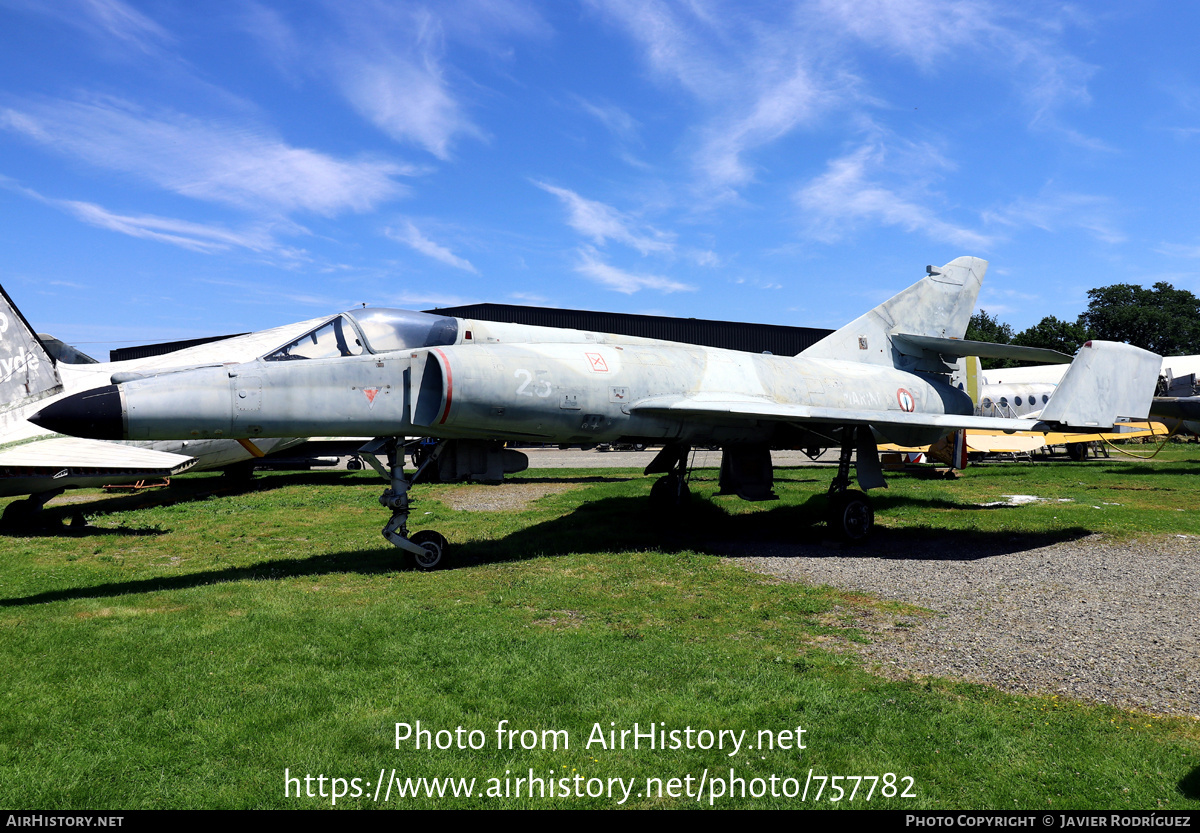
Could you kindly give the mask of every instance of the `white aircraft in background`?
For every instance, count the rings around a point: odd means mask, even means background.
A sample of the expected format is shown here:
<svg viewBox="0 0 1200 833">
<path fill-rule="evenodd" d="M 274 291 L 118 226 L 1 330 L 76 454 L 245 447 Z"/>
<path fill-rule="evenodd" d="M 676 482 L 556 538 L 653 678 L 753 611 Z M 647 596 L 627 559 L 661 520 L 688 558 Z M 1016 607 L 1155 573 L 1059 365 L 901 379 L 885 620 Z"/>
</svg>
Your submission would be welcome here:
<svg viewBox="0 0 1200 833">
<path fill-rule="evenodd" d="M 987 370 L 975 369 L 971 393 L 977 404 L 976 413 L 981 416 L 1036 421 L 1059 385 L 1066 369 L 1063 365 L 1051 364 Z M 1200 372 L 1200 356 L 1176 356 L 1162 358 L 1159 388 L 1144 416 L 1155 422 L 1165 423 L 1170 429 L 1177 426 L 1194 434 L 1200 434 L 1200 389 L 1196 382 Z M 967 444 L 971 451 L 1034 451 L 1047 445 L 1066 444 L 1072 459 L 1081 460 L 1086 456 L 1087 445 L 1104 437 L 1115 439 L 1117 435 L 1104 435 L 1100 433 L 1058 434 L 1047 435 L 1037 432 L 1004 435 L 1000 432 L 968 431 Z M 1136 422 L 1128 427 L 1121 426 L 1120 436 L 1161 436 L 1167 429 Z"/>
<path fill-rule="evenodd" d="M 981 415 L 1005 417 L 1035 417 L 1053 393 L 1066 369 L 1058 365 L 1037 365 L 1025 367 L 981 371 L 980 403 Z M 1200 374 L 1200 355 L 1166 357 L 1162 359 L 1160 373 L 1160 388 L 1150 407 L 1148 415 L 1153 417 L 1176 418 L 1192 421 L 1200 418 L 1200 400 L 1197 396 L 1197 378 Z M 1187 426 L 1194 433 L 1200 433 L 1200 423 Z"/>
<path fill-rule="evenodd" d="M 27 499 L 10 503 L 3 515 L 4 525 L 31 524 L 47 501 L 68 488 L 93 487 L 167 477 L 188 470 L 213 469 L 256 458 L 299 444 L 299 439 L 211 440 L 112 442 L 67 437 L 35 426 L 26 417 L 57 399 L 111 384 L 113 380 L 130 379 L 178 370 L 247 361 L 278 345 L 287 343 L 319 323 L 311 320 L 217 341 L 155 357 L 119 362 L 98 363 L 53 339 L 51 345 L 58 356 L 81 363 L 71 363 L 54 358 L 4 290 L 0 286 L 0 497 L 31 495 Z"/>
</svg>

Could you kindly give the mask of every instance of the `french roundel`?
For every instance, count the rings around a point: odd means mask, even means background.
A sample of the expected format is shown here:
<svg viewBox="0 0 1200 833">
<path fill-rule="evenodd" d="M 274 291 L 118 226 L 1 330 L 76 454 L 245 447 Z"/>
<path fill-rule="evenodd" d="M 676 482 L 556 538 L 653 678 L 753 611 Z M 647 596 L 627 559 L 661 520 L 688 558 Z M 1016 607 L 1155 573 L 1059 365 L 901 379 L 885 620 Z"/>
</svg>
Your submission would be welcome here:
<svg viewBox="0 0 1200 833">
<path fill-rule="evenodd" d="M 915 408 L 915 399 L 912 393 L 902 388 L 897 390 L 897 399 L 901 410 L 911 413 Z"/>
</svg>

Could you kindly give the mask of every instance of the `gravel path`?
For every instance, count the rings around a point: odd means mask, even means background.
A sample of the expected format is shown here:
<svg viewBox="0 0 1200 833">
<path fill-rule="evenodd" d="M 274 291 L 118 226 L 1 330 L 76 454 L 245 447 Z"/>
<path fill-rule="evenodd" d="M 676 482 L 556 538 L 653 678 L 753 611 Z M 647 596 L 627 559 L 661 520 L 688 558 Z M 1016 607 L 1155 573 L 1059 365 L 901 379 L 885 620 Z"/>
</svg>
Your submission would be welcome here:
<svg viewBox="0 0 1200 833">
<path fill-rule="evenodd" d="M 784 578 L 873 593 L 883 598 L 915 604 L 937 612 L 933 617 L 887 617 L 863 624 L 876 632 L 870 646 L 855 646 L 880 673 L 901 677 L 930 674 L 990 684 L 1006 690 L 1057 694 L 1160 714 L 1200 716 L 1200 537 L 1170 536 L 1118 542 L 1094 534 L 1078 540 L 1033 548 L 958 542 L 950 538 L 905 543 L 898 551 L 884 539 L 864 549 L 764 546 L 740 559 L 751 569 Z"/>
</svg>

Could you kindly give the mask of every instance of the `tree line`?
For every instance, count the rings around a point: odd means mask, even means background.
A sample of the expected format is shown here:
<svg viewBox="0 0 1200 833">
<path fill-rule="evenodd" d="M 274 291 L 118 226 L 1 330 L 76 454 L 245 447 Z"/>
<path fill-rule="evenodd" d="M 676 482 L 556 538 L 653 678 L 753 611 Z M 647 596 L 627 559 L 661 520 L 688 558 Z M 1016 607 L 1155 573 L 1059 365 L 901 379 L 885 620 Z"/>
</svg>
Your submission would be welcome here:
<svg viewBox="0 0 1200 833">
<path fill-rule="evenodd" d="M 1158 282 L 1150 289 L 1130 284 L 1120 284 L 1088 290 L 1089 306 L 1075 321 L 1061 320 L 1053 316 L 1046 316 L 1037 324 L 1019 333 L 982 309 L 972 316 L 965 337 L 969 340 L 1053 349 L 1071 355 L 1087 340 L 1098 339 L 1128 343 L 1165 356 L 1192 355 L 1200 354 L 1200 298 L 1189 291 L 1175 288 L 1170 283 Z M 1013 366 L 1015 362 L 984 360 L 984 368 Z"/>
</svg>

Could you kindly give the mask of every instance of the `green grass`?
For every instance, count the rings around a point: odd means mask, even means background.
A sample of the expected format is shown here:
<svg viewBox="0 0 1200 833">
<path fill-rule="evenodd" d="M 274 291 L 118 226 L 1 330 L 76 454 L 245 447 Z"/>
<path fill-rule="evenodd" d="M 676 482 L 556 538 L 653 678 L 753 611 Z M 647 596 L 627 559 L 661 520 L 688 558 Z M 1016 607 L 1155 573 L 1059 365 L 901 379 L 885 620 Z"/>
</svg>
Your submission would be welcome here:
<svg viewBox="0 0 1200 833">
<path fill-rule="evenodd" d="M 693 482 L 698 506 L 667 524 L 644 509 L 651 480 L 631 471 L 530 471 L 517 480 L 563 490 L 509 512 L 454 511 L 448 502 L 456 486 L 418 486 L 412 527 L 443 531 L 466 566 L 430 575 L 398 568 L 398 554 L 378 536 L 386 514 L 375 501 L 384 484 L 367 473 L 261 476 L 247 491 L 225 491 L 215 476 L 182 477 L 171 491 L 121 497 L 77 494 L 94 527 L 74 535 L 0 537 L 0 807 L 33 809 L 329 807 L 331 799 L 284 797 L 284 772 L 359 779 L 371 794 L 380 775 L 476 778 L 477 791 L 504 777 L 637 779 L 628 807 L 696 806 L 695 798 L 639 795 L 650 779 L 729 777 L 808 779 L 808 774 L 912 776 L 915 798 L 857 795 L 853 807 L 960 809 L 1200 809 L 1200 726 L 1195 723 L 938 680 L 887 681 L 870 675 L 840 645 L 867 637 L 846 625 L 852 614 L 888 618 L 915 612 L 853 593 L 770 580 L 708 552 L 754 542 L 818 542 L 828 469 L 781 469 L 777 502 L 756 505 L 715 497 L 715 472 L 701 471 Z M 1154 460 L 979 466 L 955 483 L 892 475 L 888 492 L 875 496 L 881 548 L 955 531 L 1012 546 L 1102 532 L 1113 536 L 1197 534 L 1196 464 L 1175 447 Z M 804 730 L 805 750 L 608 749 L 585 745 L 592 731 L 653 723 L 672 729 L 745 730 L 748 744 L 762 731 Z M 613 807 L 614 798 L 393 798 L 387 807 Z M 481 730 L 486 744 L 480 750 L 395 748 L 395 724 L 420 722 L 423 728 Z M 516 730 L 566 730 L 569 749 L 497 749 L 495 730 L 502 719 Z M 833 807 L 812 783 L 807 800 L 718 796 L 715 807 Z M 1016 492 L 1072 501 L 983 510 L 976 506 Z M 339 799 L 337 807 L 382 806 L 364 797 Z"/>
</svg>

